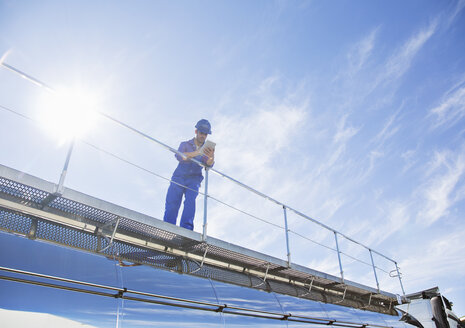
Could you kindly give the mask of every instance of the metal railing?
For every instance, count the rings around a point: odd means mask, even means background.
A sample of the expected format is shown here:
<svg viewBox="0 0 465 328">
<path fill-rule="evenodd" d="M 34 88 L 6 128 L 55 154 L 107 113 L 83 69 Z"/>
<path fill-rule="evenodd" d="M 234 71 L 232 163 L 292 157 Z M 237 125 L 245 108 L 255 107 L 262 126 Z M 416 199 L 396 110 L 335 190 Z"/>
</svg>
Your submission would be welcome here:
<svg viewBox="0 0 465 328">
<path fill-rule="evenodd" d="M 341 255 L 345 255 L 353 259 L 372 267 L 373 272 L 378 292 L 380 291 L 380 286 L 377 273 L 377 269 L 387 272 L 376 266 L 373 257 L 373 253 L 377 254 L 395 265 L 395 269 L 388 273 L 392 277 L 398 277 L 403 296 L 405 294 L 400 271 L 396 261 L 381 253 L 363 244 L 309 216 L 243 183 L 220 171 L 204 164 L 194 159 L 190 160 L 205 168 L 204 192 L 198 192 L 204 196 L 204 209 L 203 218 L 202 241 L 207 241 L 208 211 L 208 197 L 233 209 L 285 230 L 286 250 L 287 261 L 289 268 L 291 264 L 291 249 L 289 241 L 289 233 L 291 232 L 303 238 L 319 244 L 319 243 L 289 229 L 288 222 L 288 211 L 292 212 L 298 216 L 312 222 L 333 233 L 335 244 L 335 249 L 321 244 L 320 245 L 337 252 L 341 283 L 344 283 L 344 272 Z M 250 192 L 276 205 L 282 207 L 283 213 L 284 227 L 269 222 L 237 208 L 214 197 L 208 193 L 209 179 L 209 173 L 210 171 L 232 182 Z M 103 117 L 155 143 L 169 151 L 186 159 L 185 155 L 177 150 L 149 135 L 103 112 L 97 112 Z M 364 248 L 369 254 L 371 263 L 365 262 L 342 252 L 339 246 L 338 237 L 342 237 L 351 242 Z M 53 88 L 31 76 L 3 62 L 0 62 L 2 66 L 39 86 L 44 88 L 48 91 L 55 92 Z M 60 180 L 56 192 L 60 193 L 63 187 L 70 159 L 75 141 L 73 140 L 70 144 L 64 167 L 60 176 Z M 173 183 L 179 184 L 167 178 L 143 168 L 139 166 L 101 149 L 83 140 L 83 142 L 97 149 L 113 156 L 140 169 L 144 170 Z M 32 119 L 9 108 L 0 105 L 0 108 L 14 113 L 24 118 Z"/>
<path fill-rule="evenodd" d="M 124 287 L 118 287 L 93 283 L 85 281 L 78 280 L 10 268 L 0 266 L 0 271 L 11 275 L 6 275 L 0 274 L 0 280 L 11 281 L 24 284 L 93 295 L 126 300 L 143 303 L 147 303 L 219 313 L 227 315 L 233 315 L 275 320 L 321 325 L 337 327 L 358 328 L 374 327 L 379 328 L 392 328 L 392 327 L 371 322 L 361 324 L 356 322 L 318 317 L 312 317 L 307 315 L 267 311 L 256 309 L 249 307 L 240 307 L 233 304 L 222 304 L 183 298 L 135 290 Z"/>
</svg>

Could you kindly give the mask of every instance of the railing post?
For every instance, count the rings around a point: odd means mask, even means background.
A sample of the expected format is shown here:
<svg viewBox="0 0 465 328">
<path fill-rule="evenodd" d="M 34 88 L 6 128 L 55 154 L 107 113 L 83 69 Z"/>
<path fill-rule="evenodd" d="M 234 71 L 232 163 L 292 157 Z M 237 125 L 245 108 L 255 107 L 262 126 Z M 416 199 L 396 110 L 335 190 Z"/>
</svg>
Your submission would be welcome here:
<svg viewBox="0 0 465 328">
<path fill-rule="evenodd" d="M 395 263 L 397 273 L 401 287 L 404 297 L 405 295 L 405 293 L 401 278 L 401 275 L 398 267 L 397 262 L 393 262 Z"/>
<path fill-rule="evenodd" d="M 337 232 L 335 231 L 333 231 L 334 233 L 336 243 L 336 247 L 337 251 L 339 264 L 341 277 L 342 281 L 343 284 L 344 282 L 344 278 L 342 264 L 341 260 L 339 247 L 338 243 Z"/>
<path fill-rule="evenodd" d="M 285 227 L 286 241 L 287 251 L 288 267 L 290 267 L 291 263 L 291 256 L 289 244 L 289 233 L 287 217 L 287 210 L 285 206 L 283 206 L 284 215 Z"/>
<path fill-rule="evenodd" d="M 207 233 L 207 209 L 208 189 L 208 173 L 209 169 L 207 168 L 205 168 L 205 182 L 204 201 L 204 211 L 203 226 L 202 241 L 204 242 L 206 241 Z"/>
<path fill-rule="evenodd" d="M 373 258 L 372 254 L 372 250 L 370 249 L 368 249 L 369 251 L 372 265 L 375 278 L 377 287 L 378 293 L 380 292 L 380 288 L 379 283 L 377 276 L 376 269 Z"/>
<path fill-rule="evenodd" d="M 73 149 L 75 141 L 74 137 L 73 140 L 71 142 L 67 155 L 64 167 L 61 174 L 59 182 L 57 188 L 56 192 L 60 194 L 63 192 L 63 188 L 64 182 L 67 172 L 70 159 Z"/>
</svg>

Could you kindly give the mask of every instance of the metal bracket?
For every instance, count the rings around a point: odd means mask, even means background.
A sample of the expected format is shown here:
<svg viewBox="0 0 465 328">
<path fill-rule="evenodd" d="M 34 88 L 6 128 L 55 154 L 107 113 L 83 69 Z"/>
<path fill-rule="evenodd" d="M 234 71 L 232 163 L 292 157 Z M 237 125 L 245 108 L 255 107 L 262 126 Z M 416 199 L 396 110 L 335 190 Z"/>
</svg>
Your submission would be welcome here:
<svg viewBox="0 0 465 328">
<path fill-rule="evenodd" d="M 361 308 L 361 309 L 365 309 L 369 307 L 370 307 L 372 298 L 372 295 L 374 294 L 370 293 L 369 301 L 367 305 L 362 307 Z"/>
<path fill-rule="evenodd" d="M 225 305 L 221 305 L 218 307 L 219 308 L 214 311 L 216 312 L 223 312 L 224 309 L 227 308 L 227 304 L 223 304 Z"/>
<path fill-rule="evenodd" d="M 283 320 L 288 320 L 291 315 L 292 314 L 287 314 L 283 315 L 284 316 L 280 319 Z"/>
<path fill-rule="evenodd" d="M 314 279 L 316 277 L 312 277 L 311 283 L 310 283 L 309 288 L 309 292 L 310 294 L 313 285 Z"/>
<path fill-rule="evenodd" d="M 251 286 L 254 288 L 261 286 L 266 283 L 266 281 L 270 265 L 270 263 L 268 263 L 267 266 L 265 273 L 265 275 L 262 282 L 257 285 Z"/>
<path fill-rule="evenodd" d="M 190 274 L 194 273 L 198 271 L 203 267 L 204 263 L 208 250 L 209 245 L 206 245 L 205 251 L 203 255 L 202 260 L 198 268 L 197 267 L 194 271 L 190 272 Z"/>
<path fill-rule="evenodd" d="M 343 296 L 342 300 L 340 300 L 334 303 L 340 303 L 344 302 L 346 294 L 347 289 L 347 285 L 344 290 Z"/>
<path fill-rule="evenodd" d="M 313 286 L 313 283 L 315 278 L 316 277 L 312 276 L 311 283 L 310 281 L 308 292 L 307 292 L 303 294 L 299 296 L 301 297 L 305 296 L 309 294 L 310 294 Z"/>
<path fill-rule="evenodd" d="M 266 282 L 267 277 L 270 265 L 270 262 L 269 264 L 268 262 L 267 267 L 263 281 Z"/>
<path fill-rule="evenodd" d="M 124 293 L 128 292 L 127 291 L 127 288 L 123 288 L 123 290 L 119 290 L 118 293 L 113 295 L 115 298 L 122 298 L 124 297 Z"/>
<path fill-rule="evenodd" d="M 108 245 L 102 249 L 100 249 L 101 245 L 101 244 L 99 239 L 98 252 L 100 252 L 101 253 L 108 249 L 112 245 L 118 226 L 120 221 L 120 217 L 117 217 L 117 218 L 96 229 L 97 236 L 102 237 L 107 241 Z M 104 231 L 108 229 L 109 226 L 110 228 L 111 235 L 110 240 L 105 233 L 106 232 Z M 111 227 L 114 225 L 114 228 Z"/>
<path fill-rule="evenodd" d="M 37 238 L 36 237 L 38 226 L 38 220 L 36 219 L 32 219 L 31 221 L 31 225 L 30 230 L 27 235 L 27 238 L 32 239 L 32 240 Z"/>
<path fill-rule="evenodd" d="M 58 187 L 56 187 L 56 189 L 55 193 L 49 194 L 40 204 L 40 209 L 43 209 L 51 203 L 57 198 L 61 196 L 62 194 L 58 192 Z"/>
</svg>

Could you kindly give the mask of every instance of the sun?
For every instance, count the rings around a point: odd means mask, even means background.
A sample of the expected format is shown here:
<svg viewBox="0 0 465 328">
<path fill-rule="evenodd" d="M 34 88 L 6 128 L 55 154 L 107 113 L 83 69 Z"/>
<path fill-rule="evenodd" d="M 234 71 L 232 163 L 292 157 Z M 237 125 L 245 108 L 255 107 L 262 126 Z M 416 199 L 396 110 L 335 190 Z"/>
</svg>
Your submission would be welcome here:
<svg viewBox="0 0 465 328">
<path fill-rule="evenodd" d="M 72 139 L 83 137 L 96 123 L 98 115 L 96 110 L 97 106 L 97 98 L 90 91 L 79 88 L 64 88 L 58 89 L 53 92 L 48 92 L 41 97 L 38 104 L 38 110 L 37 114 L 40 125 L 47 133 L 61 142 L 65 142 Z"/>
</svg>

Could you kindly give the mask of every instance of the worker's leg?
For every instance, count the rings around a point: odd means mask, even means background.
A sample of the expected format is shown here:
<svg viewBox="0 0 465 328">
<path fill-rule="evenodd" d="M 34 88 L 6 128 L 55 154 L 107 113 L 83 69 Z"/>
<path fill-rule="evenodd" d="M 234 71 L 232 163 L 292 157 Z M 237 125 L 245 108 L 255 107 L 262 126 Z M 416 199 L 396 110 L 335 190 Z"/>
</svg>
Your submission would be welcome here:
<svg viewBox="0 0 465 328">
<path fill-rule="evenodd" d="M 185 195 L 184 206 L 181 218 L 180 226 L 193 231 L 193 223 L 195 214 L 195 210 L 196 204 L 195 205 L 196 198 L 198 194 L 198 190 L 200 186 L 200 182 L 198 178 L 190 179 L 187 182 L 186 186 L 188 187 L 185 191 Z"/>
<path fill-rule="evenodd" d="M 165 211 L 163 221 L 171 223 L 176 225 L 176 221 L 178 214 L 179 208 L 181 204 L 183 194 L 185 188 L 178 185 L 174 183 L 170 183 L 167 194 L 166 198 L 165 207 Z M 182 184 L 181 180 L 177 182 Z"/>
</svg>

